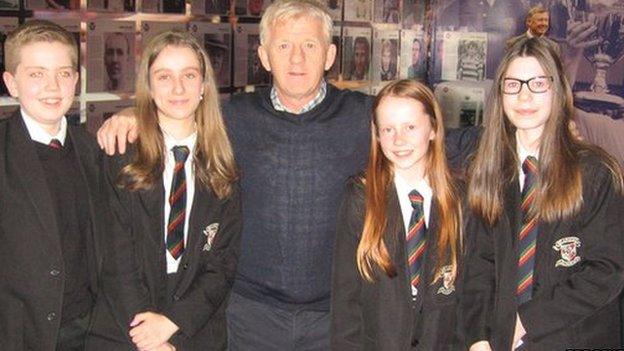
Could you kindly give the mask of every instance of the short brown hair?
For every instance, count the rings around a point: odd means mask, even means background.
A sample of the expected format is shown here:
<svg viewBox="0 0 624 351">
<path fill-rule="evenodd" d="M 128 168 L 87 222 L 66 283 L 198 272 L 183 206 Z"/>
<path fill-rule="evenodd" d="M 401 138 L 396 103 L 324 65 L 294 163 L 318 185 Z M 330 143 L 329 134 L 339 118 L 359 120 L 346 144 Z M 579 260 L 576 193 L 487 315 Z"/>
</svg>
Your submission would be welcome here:
<svg viewBox="0 0 624 351">
<path fill-rule="evenodd" d="M 62 27 L 52 22 L 45 20 L 36 19 L 27 22 L 21 25 L 7 36 L 4 46 L 5 58 L 5 69 L 14 75 L 20 62 L 20 52 L 23 47 L 29 44 L 37 42 L 57 42 L 66 45 L 70 48 L 70 54 L 73 68 L 77 70 L 78 62 L 78 50 L 76 42 L 72 34 Z"/>
<path fill-rule="evenodd" d="M 532 19 L 534 15 L 544 13 L 549 13 L 549 10 L 542 5 L 538 4 L 530 8 L 525 17 L 525 23 L 529 23 L 527 22 Z"/>
</svg>

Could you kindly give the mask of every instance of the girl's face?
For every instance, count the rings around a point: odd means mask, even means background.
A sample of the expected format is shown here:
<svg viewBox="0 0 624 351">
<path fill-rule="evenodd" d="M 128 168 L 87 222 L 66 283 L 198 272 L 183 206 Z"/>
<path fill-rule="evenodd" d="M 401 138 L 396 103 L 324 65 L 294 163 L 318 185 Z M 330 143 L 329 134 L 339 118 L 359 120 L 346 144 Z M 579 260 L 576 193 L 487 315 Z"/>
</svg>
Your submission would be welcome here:
<svg viewBox="0 0 624 351">
<path fill-rule="evenodd" d="M 159 54 L 149 69 L 150 85 L 150 95 L 157 107 L 159 122 L 166 123 L 194 120 L 194 114 L 200 102 L 200 98 L 203 93 L 203 78 L 200 63 L 194 51 L 188 47 L 178 46 L 166 46 Z"/>
<path fill-rule="evenodd" d="M 518 131 L 535 140 L 540 137 L 551 112 L 553 95 L 551 78 L 547 76 L 537 59 L 533 57 L 519 57 L 512 60 L 506 72 L 503 77 L 504 90 L 513 91 L 521 88 L 518 94 L 503 93 L 503 108 L 506 115 L 510 122 L 516 127 Z M 525 81 L 534 79 L 526 84 L 517 80 Z M 537 91 L 543 92 L 533 92 L 530 90 Z"/>
<path fill-rule="evenodd" d="M 423 177 L 426 169 L 427 155 L 429 148 L 430 141 L 434 139 L 435 133 L 429 117 L 426 113 L 422 103 L 410 98 L 388 96 L 383 98 L 376 111 L 376 129 L 381 148 L 385 156 L 392 164 L 394 171 L 409 181 L 415 181 Z"/>
</svg>

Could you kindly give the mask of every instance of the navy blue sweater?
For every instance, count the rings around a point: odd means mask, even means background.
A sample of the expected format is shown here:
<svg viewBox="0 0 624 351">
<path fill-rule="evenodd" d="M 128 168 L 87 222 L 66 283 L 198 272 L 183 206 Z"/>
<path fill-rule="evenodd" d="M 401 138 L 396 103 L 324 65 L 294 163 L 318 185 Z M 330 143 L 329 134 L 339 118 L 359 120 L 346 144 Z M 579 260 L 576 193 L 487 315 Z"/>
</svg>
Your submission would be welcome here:
<svg viewBox="0 0 624 351">
<path fill-rule="evenodd" d="M 337 213 L 345 182 L 349 176 L 357 173 L 365 168 L 370 142 L 371 97 L 358 92 L 340 90 L 328 84 L 327 94 L 323 102 L 310 111 L 300 115 L 276 111 L 271 104 L 268 88 L 252 93 L 235 95 L 223 108 L 228 129 L 241 174 L 243 225 L 238 271 L 234 291 L 248 298 L 285 309 L 329 310 L 331 265 Z M 452 145 L 450 155 L 459 163 L 464 157 L 456 152 L 467 150 L 466 144 L 474 141 L 473 133 L 460 132 L 448 137 L 447 144 Z"/>
</svg>

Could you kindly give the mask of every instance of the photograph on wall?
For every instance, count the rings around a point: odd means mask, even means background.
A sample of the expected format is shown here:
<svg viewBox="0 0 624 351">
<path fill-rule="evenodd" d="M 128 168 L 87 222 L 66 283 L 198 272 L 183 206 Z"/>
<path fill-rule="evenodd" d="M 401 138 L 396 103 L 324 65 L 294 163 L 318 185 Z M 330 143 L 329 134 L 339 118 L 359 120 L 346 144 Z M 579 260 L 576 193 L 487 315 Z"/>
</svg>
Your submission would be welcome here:
<svg viewBox="0 0 624 351">
<path fill-rule="evenodd" d="M 328 9 L 333 20 L 338 21 L 342 20 L 342 18 L 343 0 L 325 0 L 326 5 Z"/>
<path fill-rule="evenodd" d="M 162 13 L 181 14 L 185 14 L 185 0 L 152 0 L 148 1 L 141 1 L 141 11 L 147 13 Z"/>
<path fill-rule="evenodd" d="M 413 79 L 421 81 L 425 81 L 427 77 L 427 58 L 426 48 L 424 45 L 424 39 L 423 32 L 419 30 L 401 30 L 401 44 L 400 61 L 399 77 L 403 79 Z"/>
<path fill-rule="evenodd" d="M 18 19 L 11 17 L 0 17 L 0 76 L 4 73 L 5 69 L 4 44 L 7 34 L 17 28 L 18 24 Z M 0 96 L 4 96 L 9 95 L 3 79 L 0 79 Z"/>
<path fill-rule="evenodd" d="M 248 23 L 237 25 L 234 37 L 234 86 L 257 85 L 266 85 L 270 84 L 270 73 L 263 68 L 258 53 L 258 47 L 260 46 L 259 29 L 257 24 Z"/>
<path fill-rule="evenodd" d="M 86 129 L 90 132 L 95 135 L 98 129 L 100 128 L 104 121 L 125 108 L 134 106 L 134 100 L 117 100 L 113 101 L 91 101 L 86 103 Z"/>
<path fill-rule="evenodd" d="M 15 10 L 19 10 L 19 0 L 0 0 L 0 10 L 8 11 Z"/>
<path fill-rule="evenodd" d="M 376 30 L 373 34 L 372 76 L 374 84 L 390 81 L 398 79 L 399 38 L 399 30 Z"/>
<path fill-rule="evenodd" d="M 372 18 L 371 14 L 372 8 L 372 0 L 344 0 L 344 21 L 361 22 L 370 22 Z"/>
<path fill-rule="evenodd" d="M 369 74 L 371 58 L 371 29 L 363 27 L 343 27 L 342 58 L 342 71 L 343 79 L 348 80 L 369 80 Z"/>
<path fill-rule="evenodd" d="M 264 13 L 264 9 L 270 4 L 270 0 L 247 0 L 247 15 L 251 17 L 260 17 Z"/>
<path fill-rule="evenodd" d="M 171 30 L 186 31 L 187 27 L 185 23 L 179 21 L 173 22 L 151 21 L 141 21 L 141 44 L 144 48 L 154 36 L 163 32 Z"/>
<path fill-rule="evenodd" d="M 443 113 L 445 127 L 450 128 L 460 128 L 478 125 L 482 123 L 486 92 L 490 89 L 491 83 L 486 81 L 478 82 L 473 82 L 467 81 L 465 82 L 443 82 L 437 85 L 435 89 L 435 95 L 440 104 L 441 109 Z"/>
<path fill-rule="evenodd" d="M 206 51 L 209 56 L 217 83 L 218 87 L 229 87 L 231 84 L 231 27 L 229 23 L 220 23 L 216 24 L 205 22 L 191 22 L 189 25 L 190 33 L 198 39 L 203 44 Z"/>
<path fill-rule="evenodd" d="M 379 23 L 392 24 L 396 24 L 400 23 L 400 0 L 374 0 L 374 14 L 373 18 L 374 22 Z"/>
<path fill-rule="evenodd" d="M 229 11 L 230 5 L 230 0 L 196 0 L 191 2 L 191 13 L 194 15 L 201 15 L 205 14 L 212 15 L 227 15 Z"/>
<path fill-rule="evenodd" d="M 87 92 L 128 93 L 134 91 L 135 63 L 135 22 L 123 21 L 103 21 L 88 21 L 87 30 Z"/>
<path fill-rule="evenodd" d="M 403 0 L 402 17 L 402 27 L 406 29 L 417 30 L 422 30 L 424 22 L 425 14 L 425 0 Z"/>
<path fill-rule="evenodd" d="M 26 9 L 33 10 L 76 10 L 80 9 L 80 0 L 25 0 Z"/>
<path fill-rule="evenodd" d="M 234 2 L 234 7 L 235 15 L 240 16 L 246 16 L 247 14 L 247 0 L 233 0 Z"/>
<path fill-rule="evenodd" d="M 466 32 L 441 32 L 442 40 L 442 59 L 441 80 L 464 80 L 479 81 L 485 79 L 487 50 L 488 33 Z"/>
<path fill-rule="evenodd" d="M 99 11 L 114 12 L 118 13 L 121 12 L 136 12 L 136 0 L 88 0 L 87 6 L 89 10 Z"/>
<path fill-rule="evenodd" d="M 334 62 L 330 69 L 326 73 L 326 79 L 337 80 L 339 77 L 341 69 L 341 59 L 342 49 L 341 40 L 341 36 L 342 26 L 334 26 L 332 30 L 332 42 L 336 47 L 336 57 Z"/>
</svg>

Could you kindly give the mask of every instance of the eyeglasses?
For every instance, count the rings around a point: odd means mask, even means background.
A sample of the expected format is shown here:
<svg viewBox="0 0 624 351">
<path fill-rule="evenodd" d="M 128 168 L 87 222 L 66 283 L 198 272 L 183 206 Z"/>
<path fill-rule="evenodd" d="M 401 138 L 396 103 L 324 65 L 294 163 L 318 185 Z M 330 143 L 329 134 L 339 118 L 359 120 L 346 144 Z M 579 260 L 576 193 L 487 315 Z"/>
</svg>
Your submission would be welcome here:
<svg viewBox="0 0 624 351">
<path fill-rule="evenodd" d="M 554 77 L 548 76 L 538 76 L 527 80 L 522 80 L 514 78 L 504 78 L 502 85 L 502 90 L 504 94 L 510 94 L 512 95 L 520 93 L 523 85 L 526 84 L 529 90 L 533 93 L 543 93 L 547 91 L 550 87 Z"/>
</svg>

